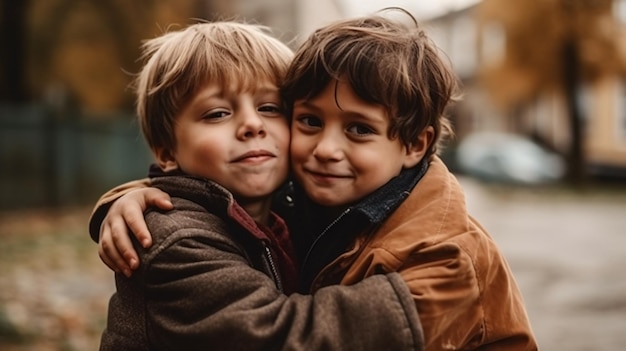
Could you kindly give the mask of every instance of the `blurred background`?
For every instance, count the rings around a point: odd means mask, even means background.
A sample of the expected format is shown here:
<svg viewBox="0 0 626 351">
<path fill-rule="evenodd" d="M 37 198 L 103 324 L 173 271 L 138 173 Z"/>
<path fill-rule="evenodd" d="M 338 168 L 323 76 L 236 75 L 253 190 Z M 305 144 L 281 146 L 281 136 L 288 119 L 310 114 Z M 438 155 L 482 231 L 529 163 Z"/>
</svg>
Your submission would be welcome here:
<svg viewBox="0 0 626 351">
<path fill-rule="evenodd" d="M 466 187 L 469 210 L 482 222 L 505 252 L 525 297 L 529 315 L 542 350 L 616 350 L 626 344 L 626 128 L 626 0 L 447 0 L 378 1 L 340 0 L 148 0 L 134 1 L 112 0 L 0 0 L 0 350 L 96 350 L 106 318 L 106 303 L 114 288 L 112 275 L 97 257 L 96 245 L 88 238 L 87 221 L 93 204 L 104 191 L 125 181 L 144 177 L 151 159 L 135 120 L 132 95 L 127 88 L 132 74 L 139 69 L 138 54 L 141 41 L 200 19 L 238 18 L 271 26 L 276 36 L 294 48 L 317 27 L 337 19 L 370 13 L 387 6 L 401 6 L 414 14 L 445 55 L 463 82 L 464 98 L 449 111 L 457 136 L 441 157 Z"/>
</svg>

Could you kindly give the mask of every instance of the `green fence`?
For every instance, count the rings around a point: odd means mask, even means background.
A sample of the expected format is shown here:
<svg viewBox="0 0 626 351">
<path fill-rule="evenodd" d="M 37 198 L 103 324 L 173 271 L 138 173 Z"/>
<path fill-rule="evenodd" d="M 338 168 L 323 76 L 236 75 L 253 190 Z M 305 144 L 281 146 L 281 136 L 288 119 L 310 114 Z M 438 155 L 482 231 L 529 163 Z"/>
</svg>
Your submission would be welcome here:
<svg viewBox="0 0 626 351">
<path fill-rule="evenodd" d="M 152 158 L 140 132 L 135 118 L 130 113 L 121 113 L 109 116 L 85 116 L 75 112 L 60 112 L 42 105 L 16 106 L 0 105 L 0 211 L 21 208 L 67 206 L 94 203 L 100 194 L 113 186 L 129 180 L 144 177 Z"/>
</svg>

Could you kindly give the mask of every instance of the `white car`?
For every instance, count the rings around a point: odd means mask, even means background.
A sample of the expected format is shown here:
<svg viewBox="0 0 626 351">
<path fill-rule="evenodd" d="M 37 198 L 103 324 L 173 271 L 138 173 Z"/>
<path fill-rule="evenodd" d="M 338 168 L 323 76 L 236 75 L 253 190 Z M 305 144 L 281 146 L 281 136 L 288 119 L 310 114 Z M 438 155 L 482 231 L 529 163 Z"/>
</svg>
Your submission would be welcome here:
<svg viewBox="0 0 626 351">
<path fill-rule="evenodd" d="M 565 165 L 563 159 L 558 155 L 548 151 L 532 141 L 521 136 L 512 134 L 485 132 L 471 134 L 461 140 L 456 151 L 456 160 L 459 170 L 471 176 L 490 181 L 500 181 L 527 184 L 535 184 L 558 181 L 563 178 L 565 171 Z"/>
</svg>

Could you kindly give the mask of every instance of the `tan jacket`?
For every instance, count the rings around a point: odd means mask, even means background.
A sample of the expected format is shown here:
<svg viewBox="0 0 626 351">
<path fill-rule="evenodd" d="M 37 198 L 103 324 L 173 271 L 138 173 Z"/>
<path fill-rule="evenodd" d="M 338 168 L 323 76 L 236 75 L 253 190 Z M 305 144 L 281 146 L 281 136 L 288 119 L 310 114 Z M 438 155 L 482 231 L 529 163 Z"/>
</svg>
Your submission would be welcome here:
<svg viewBox="0 0 626 351">
<path fill-rule="evenodd" d="M 338 275 L 342 275 L 341 284 L 352 284 L 376 273 L 398 271 L 407 282 L 414 298 L 422 323 L 427 350 L 536 350 L 537 346 L 529 323 L 522 296 L 506 261 L 493 239 L 478 222 L 467 213 L 464 194 L 454 175 L 450 173 L 439 158 L 434 158 L 428 170 L 409 196 L 373 235 L 360 236 L 354 247 L 325 268 L 316 279 L 314 285 L 319 286 L 339 279 Z"/>
</svg>

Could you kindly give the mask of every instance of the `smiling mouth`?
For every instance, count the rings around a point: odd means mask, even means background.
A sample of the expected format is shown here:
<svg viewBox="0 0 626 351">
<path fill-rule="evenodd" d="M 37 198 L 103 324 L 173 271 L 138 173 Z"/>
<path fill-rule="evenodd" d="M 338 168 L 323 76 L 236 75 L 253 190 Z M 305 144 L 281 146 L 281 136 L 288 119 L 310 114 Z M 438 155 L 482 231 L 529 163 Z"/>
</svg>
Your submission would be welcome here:
<svg viewBox="0 0 626 351">
<path fill-rule="evenodd" d="M 248 162 L 263 161 L 275 157 L 275 155 L 270 152 L 264 150 L 261 150 L 257 151 L 251 151 L 239 156 L 232 160 L 233 163 L 242 162 Z"/>
<path fill-rule="evenodd" d="M 333 174 L 329 173 L 318 172 L 306 169 L 305 170 L 306 172 L 310 174 L 314 177 L 316 178 L 327 179 L 339 179 L 350 178 L 350 176 L 346 175 Z"/>
</svg>

